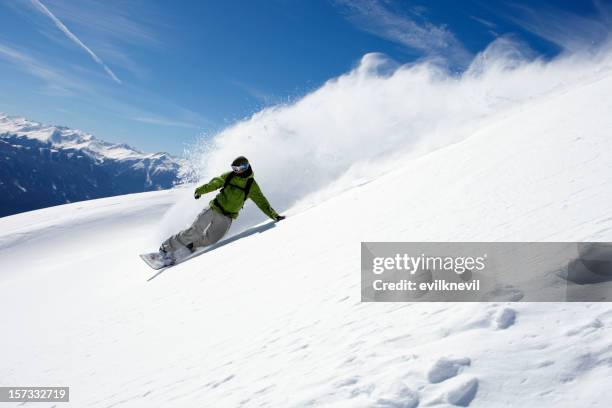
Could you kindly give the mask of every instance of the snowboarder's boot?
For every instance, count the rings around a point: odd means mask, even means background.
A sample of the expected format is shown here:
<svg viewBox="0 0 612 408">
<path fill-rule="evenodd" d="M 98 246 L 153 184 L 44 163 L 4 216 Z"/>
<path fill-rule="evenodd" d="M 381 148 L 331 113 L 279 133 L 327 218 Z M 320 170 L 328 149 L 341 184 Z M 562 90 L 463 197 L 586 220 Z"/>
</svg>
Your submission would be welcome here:
<svg viewBox="0 0 612 408">
<path fill-rule="evenodd" d="M 169 266 L 174 265 L 176 261 L 172 253 L 171 252 L 167 252 L 163 247 L 160 247 L 159 252 L 159 256 L 165 266 Z"/>
</svg>

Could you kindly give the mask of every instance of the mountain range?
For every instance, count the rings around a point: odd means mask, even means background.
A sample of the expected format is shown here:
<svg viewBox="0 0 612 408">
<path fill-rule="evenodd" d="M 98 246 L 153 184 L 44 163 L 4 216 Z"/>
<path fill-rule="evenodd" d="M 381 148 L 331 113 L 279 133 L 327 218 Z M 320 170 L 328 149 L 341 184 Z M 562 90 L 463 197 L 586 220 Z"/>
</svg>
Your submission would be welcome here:
<svg viewBox="0 0 612 408">
<path fill-rule="evenodd" d="M 183 175 L 184 161 L 165 153 L 144 153 L 124 144 L 118 144 L 102 141 L 83 131 L 62 126 L 41 124 L 21 117 L 14 117 L 0 114 L 0 217 L 51 206 L 90 199 L 171 188 L 180 181 Z"/>
</svg>

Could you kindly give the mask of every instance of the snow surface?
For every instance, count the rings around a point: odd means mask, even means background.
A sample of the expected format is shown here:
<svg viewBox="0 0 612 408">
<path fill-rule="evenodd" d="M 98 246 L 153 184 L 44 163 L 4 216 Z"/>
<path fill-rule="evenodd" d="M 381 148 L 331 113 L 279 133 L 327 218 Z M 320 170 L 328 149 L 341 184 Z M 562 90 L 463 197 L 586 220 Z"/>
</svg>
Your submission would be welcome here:
<svg viewBox="0 0 612 408">
<path fill-rule="evenodd" d="M 612 306 L 608 303 L 360 303 L 360 241 L 611 241 L 612 152 L 612 68 L 556 89 L 470 124 L 471 133 L 405 161 L 391 171 L 380 172 L 356 185 L 353 179 L 322 194 L 322 186 L 309 186 L 297 196 L 282 196 L 274 186 L 267 191 L 267 177 L 257 178 L 287 219 L 277 224 L 264 223 L 251 203 L 229 233 L 238 239 L 157 275 L 138 258 L 139 251 L 154 250 L 166 234 L 183 226 L 209 199 L 191 200 L 192 189 L 137 194 L 66 205 L 0 219 L 0 348 L 3 352 L 0 377 L 6 385 L 68 385 L 74 407 L 408 407 L 445 406 L 496 407 L 608 407 L 612 392 Z"/>
</svg>

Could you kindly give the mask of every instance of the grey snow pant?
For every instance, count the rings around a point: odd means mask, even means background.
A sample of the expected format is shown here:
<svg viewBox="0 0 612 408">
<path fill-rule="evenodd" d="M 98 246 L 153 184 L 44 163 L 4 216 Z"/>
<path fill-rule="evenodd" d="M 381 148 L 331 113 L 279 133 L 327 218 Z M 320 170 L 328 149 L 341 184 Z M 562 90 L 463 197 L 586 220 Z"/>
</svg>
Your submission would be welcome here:
<svg viewBox="0 0 612 408">
<path fill-rule="evenodd" d="M 187 248 L 191 250 L 200 247 L 208 246 L 217 242 L 227 233 L 232 223 L 232 218 L 219 213 L 211 208 L 206 208 L 198 215 L 192 225 L 188 228 L 172 236 L 162 243 L 162 248 L 167 252 L 173 253 L 177 251 L 183 252 Z"/>
</svg>

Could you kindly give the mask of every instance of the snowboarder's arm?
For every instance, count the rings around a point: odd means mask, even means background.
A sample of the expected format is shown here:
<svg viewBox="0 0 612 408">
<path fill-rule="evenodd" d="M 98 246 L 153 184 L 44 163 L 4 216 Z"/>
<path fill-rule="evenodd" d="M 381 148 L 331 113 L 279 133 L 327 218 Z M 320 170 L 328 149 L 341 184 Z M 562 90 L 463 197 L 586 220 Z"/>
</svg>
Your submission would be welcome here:
<svg viewBox="0 0 612 408">
<path fill-rule="evenodd" d="M 195 189 L 195 194 L 200 196 L 205 194 L 216 190 L 222 187 L 229 172 L 221 175 L 212 179 L 212 180 L 205 184 Z"/>
<path fill-rule="evenodd" d="M 274 220 L 278 220 L 277 219 L 279 215 L 276 212 L 271 206 L 266 198 L 263 194 L 257 183 L 254 181 L 251 187 L 249 194 L 249 198 L 251 198 L 259 208 L 263 212 L 269 217 Z"/>
</svg>

